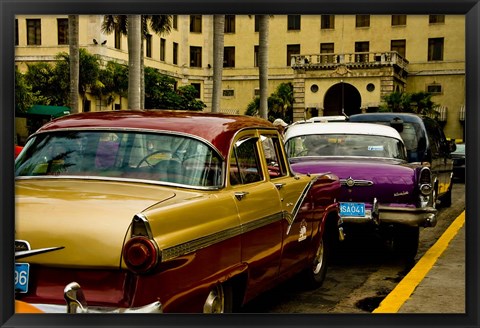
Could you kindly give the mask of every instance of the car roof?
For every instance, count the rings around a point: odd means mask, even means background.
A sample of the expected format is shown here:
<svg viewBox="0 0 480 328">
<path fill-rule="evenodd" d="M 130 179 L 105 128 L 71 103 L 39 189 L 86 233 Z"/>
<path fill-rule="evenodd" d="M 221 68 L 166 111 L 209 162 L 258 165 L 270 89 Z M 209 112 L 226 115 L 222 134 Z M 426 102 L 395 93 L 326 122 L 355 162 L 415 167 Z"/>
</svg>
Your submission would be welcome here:
<svg viewBox="0 0 480 328">
<path fill-rule="evenodd" d="M 389 126 L 386 126 L 373 123 L 349 122 L 335 122 L 331 123 L 325 122 L 327 123 L 317 123 L 297 125 L 293 125 L 285 132 L 285 140 L 298 136 L 316 134 L 349 134 L 370 135 L 385 136 L 395 138 L 404 142 L 397 130 Z"/>
<path fill-rule="evenodd" d="M 349 121 L 353 121 L 360 122 L 358 121 L 370 122 L 374 121 L 383 122 L 389 122 L 395 118 L 399 118 L 406 122 L 414 122 L 422 124 L 423 119 L 428 119 L 427 117 L 411 113 L 391 112 L 376 112 L 374 113 L 364 113 L 351 115 L 349 118 Z"/>
<path fill-rule="evenodd" d="M 46 124 L 39 129 L 37 133 L 59 130 L 82 129 L 143 129 L 153 131 L 171 131 L 177 133 L 193 135 L 203 139 L 212 144 L 225 156 L 228 152 L 233 137 L 238 131 L 249 128 L 263 128 L 276 130 L 272 123 L 262 118 L 240 115 L 232 115 L 217 113 L 198 112 L 178 110 L 122 110 L 118 111 L 92 112 L 68 115 L 52 121 Z"/>
</svg>

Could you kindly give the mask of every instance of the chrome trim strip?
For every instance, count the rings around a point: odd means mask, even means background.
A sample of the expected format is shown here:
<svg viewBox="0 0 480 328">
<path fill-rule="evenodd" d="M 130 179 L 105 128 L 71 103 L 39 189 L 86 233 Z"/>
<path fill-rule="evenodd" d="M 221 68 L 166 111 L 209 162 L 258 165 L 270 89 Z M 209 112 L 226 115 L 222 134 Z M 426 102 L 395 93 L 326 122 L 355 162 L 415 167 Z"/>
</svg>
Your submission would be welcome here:
<svg viewBox="0 0 480 328">
<path fill-rule="evenodd" d="M 224 185 L 218 186 L 212 186 L 208 187 L 201 186 L 197 186 L 182 184 L 167 182 L 151 180 L 113 177 L 89 176 L 73 175 L 64 175 L 60 176 L 54 175 L 46 175 L 42 176 L 16 176 L 15 180 L 45 179 L 66 179 L 89 180 L 96 180 L 103 181 L 122 182 L 143 183 L 164 186 L 168 186 L 179 187 L 187 189 L 200 190 L 207 190 L 205 191 L 214 190 L 218 190 L 224 188 Z"/>
<path fill-rule="evenodd" d="M 309 191 L 312 187 L 314 183 L 318 180 L 319 176 L 318 175 L 314 175 L 307 185 L 305 187 L 300 196 L 295 204 L 293 209 L 291 213 L 284 211 L 284 214 L 285 218 L 289 224 L 288 229 L 287 227 L 286 235 L 288 235 L 293 224 L 297 216 L 303 202 Z"/>
<path fill-rule="evenodd" d="M 371 186 L 375 183 L 373 181 L 367 180 L 358 180 L 352 179 L 351 177 L 347 179 L 340 179 L 340 182 L 342 186 L 346 186 L 350 187 L 357 186 Z"/>
<path fill-rule="evenodd" d="M 230 238 L 238 236 L 278 221 L 281 221 L 284 217 L 283 213 L 279 212 L 261 219 L 249 222 L 245 224 L 225 230 L 220 231 L 197 239 L 180 244 L 160 250 L 162 254 L 161 262 L 163 262 L 207 247 L 226 240 Z"/>
</svg>

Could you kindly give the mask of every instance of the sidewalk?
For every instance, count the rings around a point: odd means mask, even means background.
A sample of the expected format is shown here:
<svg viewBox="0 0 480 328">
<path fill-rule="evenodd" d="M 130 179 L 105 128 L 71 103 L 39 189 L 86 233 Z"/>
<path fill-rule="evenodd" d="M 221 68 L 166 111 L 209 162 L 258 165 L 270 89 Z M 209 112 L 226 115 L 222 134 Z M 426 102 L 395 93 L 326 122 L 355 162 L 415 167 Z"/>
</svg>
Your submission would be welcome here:
<svg viewBox="0 0 480 328">
<path fill-rule="evenodd" d="M 438 240 L 424 255 L 390 294 L 382 301 L 380 305 L 373 313 L 440 313 L 444 314 L 451 313 L 466 313 L 465 287 L 466 289 L 465 275 L 465 212 L 462 212 Z"/>
</svg>

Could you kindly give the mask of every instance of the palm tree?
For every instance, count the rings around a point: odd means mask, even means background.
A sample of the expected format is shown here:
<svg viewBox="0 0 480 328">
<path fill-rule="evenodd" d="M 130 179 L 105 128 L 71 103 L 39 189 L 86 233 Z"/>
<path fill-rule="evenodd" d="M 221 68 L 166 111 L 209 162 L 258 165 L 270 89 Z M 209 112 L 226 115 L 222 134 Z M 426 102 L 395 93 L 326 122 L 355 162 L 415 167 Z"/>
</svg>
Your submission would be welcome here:
<svg viewBox="0 0 480 328">
<path fill-rule="evenodd" d="M 128 105 L 129 109 L 141 109 L 141 91 L 140 93 L 141 85 L 141 45 L 142 41 L 141 30 L 141 15 L 129 15 L 128 18 L 128 52 L 129 62 L 128 91 Z"/>
<path fill-rule="evenodd" d="M 268 51 L 269 19 L 268 15 L 259 15 L 259 52 L 258 56 L 259 76 L 260 98 L 260 109 L 259 113 L 261 118 L 268 119 Z"/>
<path fill-rule="evenodd" d="M 148 33 L 149 28 L 154 32 L 160 35 L 171 31 L 171 15 L 145 15 L 141 17 L 141 26 L 140 30 L 141 32 L 140 43 L 137 49 L 140 50 L 139 60 L 140 74 L 140 90 L 139 102 L 138 109 L 144 109 L 144 73 L 143 38 L 145 38 Z M 130 43 L 128 17 L 132 17 L 133 16 L 119 15 L 105 15 L 102 25 L 102 30 L 104 33 L 109 34 L 115 31 L 121 34 L 127 36 Z M 129 69 L 133 62 L 131 56 L 129 49 Z M 130 99 L 129 101 L 129 108 L 130 106 Z"/>
<path fill-rule="evenodd" d="M 224 31 L 225 15 L 214 15 L 214 41 L 213 48 L 214 52 L 213 65 L 213 79 L 212 102 L 212 112 L 220 112 L 220 103 L 222 82 L 222 78 L 224 55 Z"/>
<path fill-rule="evenodd" d="M 68 27 L 69 36 L 68 34 L 69 46 L 69 56 L 70 78 L 69 106 L 72 113 L 78 113 L 79 111 L 78 99 L 79 95 L 79 61 L 80 63 L 79 54 L 79 15 L 68 15 Z"/>
</svg>

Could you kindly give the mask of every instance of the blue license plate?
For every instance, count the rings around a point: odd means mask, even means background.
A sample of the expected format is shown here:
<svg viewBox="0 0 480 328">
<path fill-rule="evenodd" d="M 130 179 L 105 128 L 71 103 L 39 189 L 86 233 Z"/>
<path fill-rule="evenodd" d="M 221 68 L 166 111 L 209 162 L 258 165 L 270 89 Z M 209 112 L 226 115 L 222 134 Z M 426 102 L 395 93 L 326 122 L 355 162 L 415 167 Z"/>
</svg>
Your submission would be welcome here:
<svg viewBox="0 0 480 328">
<path fill-rule="evenodd" d="M 22 293 L 27 293 L 28 291 L 29 274 L 30 264 L 26 263 L 15 263 L 15 292 Z"/>
<path fill-rule="evenodd" d="M 364 217 L 365 215 L 365 205 L 366 204 L 362 203 L 341 202 L 340 203 L 340 216 L 348 217 Z"/>
</svg>

